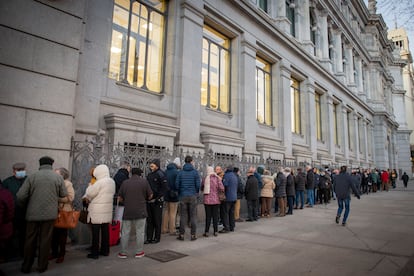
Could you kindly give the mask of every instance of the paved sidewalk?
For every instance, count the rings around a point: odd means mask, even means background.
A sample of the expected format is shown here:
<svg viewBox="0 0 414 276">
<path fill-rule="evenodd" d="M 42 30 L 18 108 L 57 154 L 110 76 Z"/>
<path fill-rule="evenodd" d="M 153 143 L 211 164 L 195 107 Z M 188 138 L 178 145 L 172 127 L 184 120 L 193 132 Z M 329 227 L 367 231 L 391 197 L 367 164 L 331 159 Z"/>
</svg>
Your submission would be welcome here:
<svg viewBox="0 0 414 276">
<path fill-rule="evenodd" d="M 387 192 L 379 192 L 362 196 L 360 201 L 353 197 L 351 204 L 351 213 L 346 227 L 336 224 L 334 220 L 337 206 L 334 200 L 327 206 L 319 205 L 301 210 L 295 210 L 294 215 L 281 218 L 276 217 L 261 219 L 257 222 L 247 222 L 237 223 L 235 232 L 207 238 L 201 236 L 203 226 L 199 225 L 199 238 L 195 241 L 189 241 L 189 231 L 186 232 L 185 241 L 177 241 L 174 236 L 163 235 L 160 244 L 145 245 L 145 254 L 149 254 L 163 250 L 171 250 L 188 255 L 170 262 L 160 262 L 147 256 L 140 259 L 129 258 L 125 259 L 116 258 L 120 246 L 112 247 L 110 256 L 92 260 L 86 258 L 87 250 L 77 247 L 69 247 L 63 264 L 50 263 L 48 270 L 42 275 L 203 275 L 333 275 L 337 276 L 346 275 L 394 275 L 399 276 L 414 275 L 414 181 L 410 181 L 409 188 L 405 190 L 400 182 L 398 188 Z M 20 262 L 1 264 L 0 267 L 6 275 L 19 275 Z"/>
</svg>

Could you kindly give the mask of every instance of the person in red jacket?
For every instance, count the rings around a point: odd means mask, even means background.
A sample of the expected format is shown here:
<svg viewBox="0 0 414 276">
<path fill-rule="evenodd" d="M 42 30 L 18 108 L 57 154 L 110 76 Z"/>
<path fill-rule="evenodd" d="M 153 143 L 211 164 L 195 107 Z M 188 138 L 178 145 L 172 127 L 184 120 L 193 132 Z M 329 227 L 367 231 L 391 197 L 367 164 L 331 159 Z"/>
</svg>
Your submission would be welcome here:
<svg viewBox="0 0 414 276">
<path fill-rule="evenodd" d="M 3 187 L 0 180 L 0 263 L 4 262 L 6 257 L 5 255 L 6 251 L 6 245 L 9 239 L 12 237 L 13 231 L 14 205 L 14 201 L 12 193 L 8 190 Z"/>
<path fill-rule="evenodd" d="M 382 191 L 386 190 L 387 192 L 389 188 L 389 186 L 388 188 L 389 184 L 389 174 L 387 170 L 383 170 L 381 174 Z"/>
</svg>

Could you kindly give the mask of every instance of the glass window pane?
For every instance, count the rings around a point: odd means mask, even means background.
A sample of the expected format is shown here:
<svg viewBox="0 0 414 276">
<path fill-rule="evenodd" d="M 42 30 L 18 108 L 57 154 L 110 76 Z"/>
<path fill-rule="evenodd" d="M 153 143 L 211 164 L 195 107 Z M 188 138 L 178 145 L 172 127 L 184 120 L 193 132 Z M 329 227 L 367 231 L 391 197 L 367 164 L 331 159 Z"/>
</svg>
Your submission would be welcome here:
<svg viewBox="0 0 414 276">
<path fill-rule="evenodd" d="M 151 23 L 148 26 L 149 37 L 148 42 L 148 58 L 147 63 L 148 67 L 147 80 L 147 88 L 152 91 L 161 92 L 162 60 L 163 62 L 163 47 L 164 49 L 163 40 L 164 18 L 160 15 L 158 13 L 152 12 L 150 18 Z"/>
</svg>

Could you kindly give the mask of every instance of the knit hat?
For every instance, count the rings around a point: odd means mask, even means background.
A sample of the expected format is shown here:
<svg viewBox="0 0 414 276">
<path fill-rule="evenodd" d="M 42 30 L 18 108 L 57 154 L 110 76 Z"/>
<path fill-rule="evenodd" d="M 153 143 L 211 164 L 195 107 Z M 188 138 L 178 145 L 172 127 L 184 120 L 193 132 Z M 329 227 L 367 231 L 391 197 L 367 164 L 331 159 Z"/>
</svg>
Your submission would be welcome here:
<svg viewBox="0 0 414 276">
<path fill-rule="evenodd" d="M 26 164 L 22 162 L 17 162 L 19 163 L 15 163 L 12 168 L 14 169 L 12 170 L 21 170 L 26 168 Z"/>
<path fill-rule="evenodd" d="M 179 157 L 176 157 L 173 162 L 177 167 L 181 167 L 181 162 Z"/>
<path fill-rule="evenodd" d="M 48 156 L 45 156 L 39 159 L 39 163 L 40 167 L 42 165 L 53 165 L 54 161 L 54 159 L 52 159 L 52 158 Z"/>
<path fill-rule="evenodd" d="M 153 159 L 151 162 L 151 164 L 155 164 L 159 169 L 160 167 L 160 159 Z"/>
</svg>

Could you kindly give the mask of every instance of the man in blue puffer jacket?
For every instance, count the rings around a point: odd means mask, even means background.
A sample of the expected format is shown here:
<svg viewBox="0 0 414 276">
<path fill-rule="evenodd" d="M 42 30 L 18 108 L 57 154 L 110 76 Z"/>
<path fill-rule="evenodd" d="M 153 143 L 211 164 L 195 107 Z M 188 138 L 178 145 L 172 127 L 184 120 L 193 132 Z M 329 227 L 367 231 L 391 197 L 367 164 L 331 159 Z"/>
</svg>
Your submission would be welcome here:
<svg viewBox="0 0 414 276">
<path fill-rule="evenodd" d="M 223 216 L 223 224 L 224 228 L 218 233 L 228 233 L 229 231 L 233 232 L 235 225 L 234 210 L 235 202 L 237 201 L 237 197 L 238 179 L 236 175 L 233 170 L 233 166 L 228 166 L 223 178 L 222 182 L 225 187 L 226 200 L 221 204 L 225 204 Z"/>
<path fill-rule="evenodd" d="M 185 227 L 188 221 L 188 214 L 190 215 L 191 227 L 191 241 L 197 240 L 196 233 L 196 218 L 197 196 L 199 192 L 200 186 L 200 177 L 198 171 L 194 167 L 192 163 L 194 159 L 190 156 L 185 156 L 185 163 L 181 171 L 178 173 L 175 184 L 175 187 L 178 192 L 180 203 L 180 225 L 179 236 L 176 238 L 179 240 L 184 240 Z"/>
</svg>

